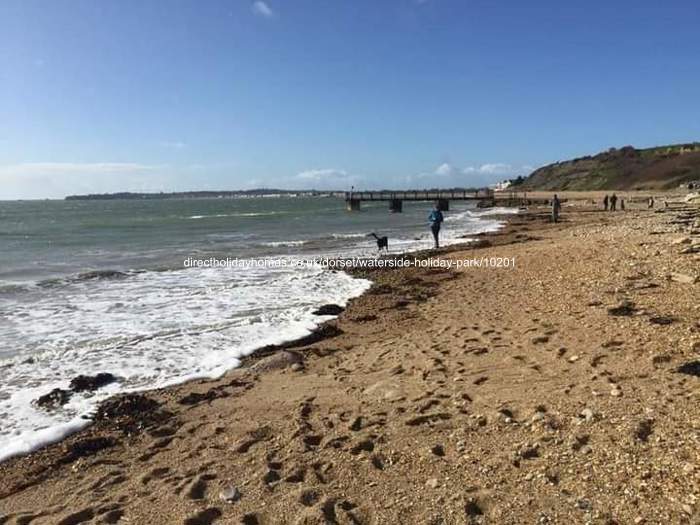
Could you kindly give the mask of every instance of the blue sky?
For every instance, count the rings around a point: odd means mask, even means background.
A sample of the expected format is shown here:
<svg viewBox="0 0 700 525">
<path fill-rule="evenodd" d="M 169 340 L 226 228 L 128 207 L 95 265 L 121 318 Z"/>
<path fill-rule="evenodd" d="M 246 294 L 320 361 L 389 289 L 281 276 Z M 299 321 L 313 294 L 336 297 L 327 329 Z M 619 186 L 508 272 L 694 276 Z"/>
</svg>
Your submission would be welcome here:
<svg viewBox="0 0 700 525">
<path fill-rule="evenodd" d="M 628 144 L 643 146 L 700 140 L 700 108 L 696 102 L 700 79 L 700 6 L 696 1 L 629 1 L 325 0 L 199 0 L 59 0 L 55 1 L 1 0 L 0 5 L 0 199 L 59 197 L 72 193 L 118 191 L 166 191 L 266 187 L 307 188 L 472 186 L 524 173 L 542 164 Z"/>
</svg>

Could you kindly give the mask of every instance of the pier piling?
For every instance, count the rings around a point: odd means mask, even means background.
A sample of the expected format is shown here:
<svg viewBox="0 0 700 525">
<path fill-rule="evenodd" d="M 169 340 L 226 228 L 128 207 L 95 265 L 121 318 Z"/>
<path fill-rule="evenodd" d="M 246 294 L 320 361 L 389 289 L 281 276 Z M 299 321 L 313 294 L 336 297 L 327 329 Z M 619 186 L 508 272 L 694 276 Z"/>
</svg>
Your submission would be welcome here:
<svg viewBox="0 0 700 525">
<path fill-rule="evenodd" d="M 395 213 L 401 213 L 402 211 L 402 203 L 403 201 L 399 199 L 391 199 L 389 202 L 389 208 L 390 212 Z"/>
</svg>

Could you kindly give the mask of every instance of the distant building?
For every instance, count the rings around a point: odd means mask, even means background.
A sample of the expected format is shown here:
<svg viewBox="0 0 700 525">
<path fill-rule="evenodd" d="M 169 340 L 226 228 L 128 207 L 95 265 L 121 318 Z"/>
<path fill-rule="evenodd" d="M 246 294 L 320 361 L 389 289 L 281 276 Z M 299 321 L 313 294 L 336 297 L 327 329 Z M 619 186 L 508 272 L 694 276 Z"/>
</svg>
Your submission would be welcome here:
<svg viewBox="0 0 700 525">
<path fill-rule="evenodd" d="M 498 183 L 493 186 L 493 190 L 498 192 L 499 191 L 503 191 L 510 187 L 512 185 L 512 181 L 510 180 L 505 180 L 503 181 Z"/>
</svg>

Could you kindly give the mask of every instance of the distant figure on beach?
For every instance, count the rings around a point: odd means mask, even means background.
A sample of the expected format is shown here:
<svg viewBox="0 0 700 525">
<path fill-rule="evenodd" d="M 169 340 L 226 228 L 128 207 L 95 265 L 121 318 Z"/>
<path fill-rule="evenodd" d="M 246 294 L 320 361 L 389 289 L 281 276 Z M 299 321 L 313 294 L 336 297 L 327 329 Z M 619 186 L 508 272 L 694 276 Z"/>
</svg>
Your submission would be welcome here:
<svg viewBox="0 0 700 525">
<path fill-rule="evenodd" d="M 609 199 L 607 194 L 606 194 L 603 200 L 604 210 L 607 211 L 608 209 Z"/>
<path fill-rule="evenodd" d="M 654 208 L 654 199 L 652 195 L 648 200 L 648 208 Z"/>
<path fill-rule="evenodd" d="M 557 194 L 554 194 L 552 201 L 552 221 L 556 223 L 558 222 L 561 209 L 561 204 Z"/>
<path fill-rule="evenodd" d="M 625 209 L 625 205 L 624 198 L 621 198 L 620 201 L 620 207 L 621 211 L 624 211 Z"/>
<path fill-rule="evenodd" d="M 439 208 L 438 204 L 436 203 L 433 208 L 429 216 L 430 228 L 433 235 L 435 244 L 435 248 L 439 248 L 439 235 L 441 224 L 444 220 L 443 215 Z"/>
<path fill-rule="evenodd" d="M 616 211 L 617 196 L 613 193 L 610 199 L 610 211 Z"/>
</svg>

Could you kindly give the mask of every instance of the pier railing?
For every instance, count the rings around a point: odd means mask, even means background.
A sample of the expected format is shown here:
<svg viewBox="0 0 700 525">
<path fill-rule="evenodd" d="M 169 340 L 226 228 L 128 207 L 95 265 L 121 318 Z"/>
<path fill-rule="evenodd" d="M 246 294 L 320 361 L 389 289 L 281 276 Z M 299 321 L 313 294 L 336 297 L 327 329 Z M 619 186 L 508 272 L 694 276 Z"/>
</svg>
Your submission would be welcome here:
<svg viewBox="0 0 700 525">
<path fill-rule="evenodd" d="M 477 206 L 484 207 L 499 205 L 508 206 L 518 206 L 530 203 L 525 192 L 505 191 L 495 192 L 489 188 L 470 191 L 466 190 L 417 190 L 395 191 L 354 191 L 345 192 L 345 199 L 348 211 L 359 211 L 362 201 L 389 201 L 389 211 L 401 213 L 403 201 L 435 201 L 440 210 L 445 211 L 449 210 L 449 201 L 454 200 L 473 200 L 478 201 Z"/>
<path fill-rule="evenodd" d="M 345 200 L 372 201 L 388 201 L 397 199 L 404 201 L 419 201 L 438 200 L 442 199 L 449 200 L 467 200 L 490 199 L 500 196 L 500 192 L 496 192 L 486 189 L 474 191 L 460 190 L 452 191 L 450 190 L 446 191 L 440 190 L 436 191 L 424 190 L 390 191 L 351 191 L 345 192 Z M 505 194 L 503 198 L 508 198 Z"/>
</svg>

